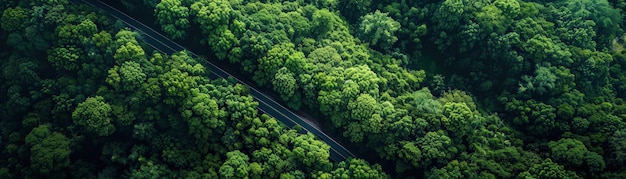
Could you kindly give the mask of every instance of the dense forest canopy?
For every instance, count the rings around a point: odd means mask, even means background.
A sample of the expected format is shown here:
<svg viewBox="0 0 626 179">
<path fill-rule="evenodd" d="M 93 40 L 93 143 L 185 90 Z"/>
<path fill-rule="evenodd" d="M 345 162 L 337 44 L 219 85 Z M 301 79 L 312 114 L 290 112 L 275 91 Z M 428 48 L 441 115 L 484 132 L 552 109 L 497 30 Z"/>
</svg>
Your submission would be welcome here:
<svg viewBox="0 0 626 179">
<path fill-rule="evenodd" d="M 626 178 L 626 61 L 624 21 L 626 0 L 483 0 L 401 1 L 378 0 L 120 0 L 109 3 L 205 57 L 196 59 L 187 51 L 164 54 L 150 47 L 140 34 L 99 10 L 76 1 L 61 0 L 37 1 L 1 1 L 0 6 L 0 64 L 0 140 L 1 148 L 0 178 L 410 178 Z M 250 95 L 249 88 L 232 79 L 210 79 L 205 59 L 226 66 L 291 108 L 316 118 L 323 129 L 364 159 L 330 160 L 330 146 L 311 134 L 283 124 L 258 110 L 259 103 Z"/>
</svg>

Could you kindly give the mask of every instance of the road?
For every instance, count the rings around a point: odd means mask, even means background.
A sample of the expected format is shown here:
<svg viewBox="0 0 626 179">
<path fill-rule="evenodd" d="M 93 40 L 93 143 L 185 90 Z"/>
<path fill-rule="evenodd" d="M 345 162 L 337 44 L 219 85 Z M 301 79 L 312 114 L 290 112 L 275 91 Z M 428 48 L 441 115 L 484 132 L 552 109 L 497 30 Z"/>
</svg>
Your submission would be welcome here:
<svg viewBox="0 0 626 179">
<path fill-rule="evenodd" d="M 315 125 L 293 111 L 277 102 L 269 96 L 264 94 L 259 90 L 230 74 L 206 59 L 207 68 L 211 71 L 211 78 L 226 78 L 230 76 L 235 79 L 240 83 L 250 88 L 250 93 L 259 103 L 258 110 L 271 116 L 282 122 L 288 127 L 292 126 L 299 125 L 307 132 L 312 133 L 330 146 L 330 158 L 334 161 L 343 161 L 349 158 L 356 158 L 353 153 L 323 132 Z M 197 55 L 146 25 L 109 5 L 97 0 L 88 1 L 82 0 L 80 1 L 100 9 L 113 17 L 122 21 L 129 27 L 135 30 L 143 35 L 143 40 L 155 49 L 165 54 L 170 54 L 181 51 L 187 51 L 195 57 L 200 57 Z"/>
</svg>

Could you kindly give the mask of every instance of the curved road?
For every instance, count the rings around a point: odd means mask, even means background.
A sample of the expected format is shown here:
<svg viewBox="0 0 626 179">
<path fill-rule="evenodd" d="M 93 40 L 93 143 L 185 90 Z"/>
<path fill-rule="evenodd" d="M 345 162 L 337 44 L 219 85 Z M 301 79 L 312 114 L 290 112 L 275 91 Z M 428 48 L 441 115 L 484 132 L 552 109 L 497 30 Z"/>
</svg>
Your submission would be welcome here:
<svg viewBox="0 0 626 179">
<path fill-rule="evenodd" d="M 330 146 L 330 158 L 335 161 L 343 161 L 349 158 L 354 158 L 356 156 L 336 141 L 324 133 L 315 125 L 301 116 L 298 115 L 286 107 L 283 106 L 274 100 L 248 84 L 230 74 L 207 60 L 206 59 L 207 67 L 211 72 L 211 78 L 226 78 L 230 76 L 237 80 L 240 83 L 249 87 L 250 89 L 250 93 L 259 103 L 258 110 L 271 116 L 282 122 L 288 126 L 300 125 L 306 132 L 309 132 L 320 138 Z M 187 51 L 194 57 L 199 57 L 198 55 L 185 49 L 184 47 L 178 44 L 146 25 L 118 10 L 98 0 L 89 1 L 81 0 L 82 2 L 100 9 L 117 19 L 123 21 L 126 25 L 139 32 L 143 35 L 144 39 L 150 46 L 164 54 L 171 54 L 180 51 Z"/>
</svg>

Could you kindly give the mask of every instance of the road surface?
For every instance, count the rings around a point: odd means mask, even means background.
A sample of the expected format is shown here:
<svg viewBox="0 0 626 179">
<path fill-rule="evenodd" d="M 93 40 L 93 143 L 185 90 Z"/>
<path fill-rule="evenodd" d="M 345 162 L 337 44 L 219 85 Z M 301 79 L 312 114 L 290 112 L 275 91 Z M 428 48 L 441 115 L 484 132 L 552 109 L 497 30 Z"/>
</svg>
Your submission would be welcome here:
<svg viewBox="0 0 626 179">
<path fill-rule="evenodd" d="M 211 72 L 211 78 L 226 78 L 230 76 L 235 79 L 240 83 L 250 88 L 250 93 L 259 103 L 258 110 L 271 116 L 282 122 L 288 126 L 300 125 L 305 131 L 313 134 L 322 140 L 330 146 L 330 158 L 335 161 L 343 161 L 349 158 L 356 158 L 354 154 L 323 132 L 314 124 L 303 117 L 298 115 L 286 107 L 280 104 L 270 97 L 264 94 L 258 90 L 220 68 L 207 60 L 208 68 Z M 117 19 L 125 23 L 126 25 L 142 34 L 144 39 L 150 46 L 164 54 L 171 54 L 180 51 L 187 51 L 195 57 L 199 57 L 198 55 L 190 51 L 163 35 L 148 26 L 118 10 L 98 0 L 80 0 L 82 2 L 100 9 Z"/>
</svg>

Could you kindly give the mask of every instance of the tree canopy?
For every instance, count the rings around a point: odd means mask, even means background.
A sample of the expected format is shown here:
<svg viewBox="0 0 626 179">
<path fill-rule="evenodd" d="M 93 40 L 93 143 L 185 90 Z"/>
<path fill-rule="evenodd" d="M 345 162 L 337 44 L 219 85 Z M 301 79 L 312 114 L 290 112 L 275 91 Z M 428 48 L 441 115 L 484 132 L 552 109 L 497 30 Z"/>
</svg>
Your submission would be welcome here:
<svg viewBox="0 0 626 179">
<path fill-rule="evenodd" d="M 36 1 L 3 1 L 0 6 L 0 83 L 0 152 L 0 178 L 625 178 L 626 140 L 626 60 L 624 22 L 625 0 L 445 0 L 441 1 L 303 0 L 282 1 L 214 0 L 120 0 L 107 3 L 170 38 L 189 50 L 164 54 L 148 35 L 92 6 L 66 0 Z M 335 149 L 298 125 L 288 126 L 257 108 L 265 103 L 250 95 L 258 92 L 282 104 L 342 145 L 357 157 L 333 162 Z M 207 62 L 217 65 L 237 78 L 216 79 Z"/>
</svg>

